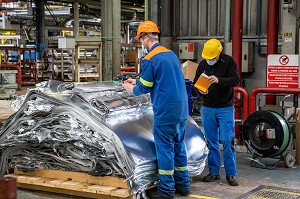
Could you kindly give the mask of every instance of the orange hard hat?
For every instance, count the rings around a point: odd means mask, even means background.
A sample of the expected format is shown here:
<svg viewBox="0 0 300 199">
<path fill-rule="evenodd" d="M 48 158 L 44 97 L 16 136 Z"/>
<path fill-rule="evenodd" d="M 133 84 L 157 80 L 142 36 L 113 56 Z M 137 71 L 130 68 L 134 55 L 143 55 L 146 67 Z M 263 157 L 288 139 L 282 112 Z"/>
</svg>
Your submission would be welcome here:
<svg viewBox="0 0 300 199">
<path fill-rule="evenodd" d="M 141 23 L 138 28 L 137 34 L 135 38 L 135 40 L 138 40 L 141 36 L 142 33 L 160 33 L 160 32 L 156 24 L 152 21 L 145 21 Z"/>
<path fill-rule="evenodd" d="M 222 51 L 223 49 L 222 45 L 220 41 L 216 39 L 211 39 L 207 41 L 204 45 L 203 51 L 202 52 L 202 56 L 204 59 L 208 59 L 209 60 L 213 59 L 219 55 Z"/>
</svg>

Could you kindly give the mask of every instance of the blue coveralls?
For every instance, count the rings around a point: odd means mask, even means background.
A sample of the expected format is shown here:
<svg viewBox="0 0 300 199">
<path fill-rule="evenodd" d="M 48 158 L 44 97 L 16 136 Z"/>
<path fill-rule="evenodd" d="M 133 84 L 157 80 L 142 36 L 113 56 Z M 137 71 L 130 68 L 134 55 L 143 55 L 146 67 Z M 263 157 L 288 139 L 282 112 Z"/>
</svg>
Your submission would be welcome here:
<svg viewBox="0 0 300 199">
<path fill-rule="evenodd" d="M 180 63 L 175 53 L 160 45 L 160 43 L 157 43 L 152 46 L 149 53 L 144 58 L 141 66 L 142 68 L 142 72 L 141 76 L 133 90 L 134 95 L 138 95 L 150 93 L 154 114 L 153 131 L 157 155 L 159 178 L 160 182 L 157 187 L 158 192 L 161 197 L 168 198 L 174 198 L 175 186 L 178 191 L 185 191 L 190 189 L 190 179 L 188 174 L 187 157 L 184 142 L 185 129 L 188 115 L 188 107 L 186 90 L 184 78 L 181 69 Z"/>
</svg>

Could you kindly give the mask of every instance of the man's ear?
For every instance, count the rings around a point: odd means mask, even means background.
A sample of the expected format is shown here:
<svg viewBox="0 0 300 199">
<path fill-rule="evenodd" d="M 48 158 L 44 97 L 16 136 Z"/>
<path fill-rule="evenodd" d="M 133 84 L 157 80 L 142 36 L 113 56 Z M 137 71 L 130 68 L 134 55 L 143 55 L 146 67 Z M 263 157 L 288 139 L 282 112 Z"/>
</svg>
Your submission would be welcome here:
<svg viewBox="0 0 300 199">
<path fill-rule="evenodd" d="M 147 35 L 145 35 L 144 38 L 144 40 L 148 39 L 149 41 L 150 37 Z"/>
</svg>

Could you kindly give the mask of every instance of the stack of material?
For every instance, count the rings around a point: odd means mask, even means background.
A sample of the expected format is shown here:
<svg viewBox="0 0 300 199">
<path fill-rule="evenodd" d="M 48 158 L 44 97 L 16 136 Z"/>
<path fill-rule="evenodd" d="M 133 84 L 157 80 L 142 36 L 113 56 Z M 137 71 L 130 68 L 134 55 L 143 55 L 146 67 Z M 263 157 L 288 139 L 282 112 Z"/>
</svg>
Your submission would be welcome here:
<svg viewBox="0 0 300 199">
<path fill-rule="evenodd" d="M 13 107 L 17 112 L 8 118 L 0 133 L 0 176 L 5 175 L 10 167 L 25 172 L 36 170 L 40 168 L 85 172 L 97 176 L 104 176 L 108 175 L 125 177 L 131 189 L 134 194 L 142 192 L 147 186 L 154 183 L 158 178 L 157 171 L 156 154 L 152 129 L 153 112 L 148 94 L 137 97 L 129 94 L 120 86 L 110 83 L 83 83 L 79 84 L 65 83 L 53 80 L 39 84 L 36 89 L 30 91 L 24 96 L 19 98 L 13 103 Z M 193 119 L 189 118 L 186 130 L 185 142 L 188 154 L 189 171 L 191 176 L 199 175 L 203 171 L 208 152 L 203 134 Z"/>
<path fill-rule="evenodd" d="M 16 83 L 16 74 L 19 72 L 16 70 L 12 70 L 0 69 L 0 99 L 9 99 L 15 97 L 16 89 L 17 91 L 18 86 Z"/>
</svg>

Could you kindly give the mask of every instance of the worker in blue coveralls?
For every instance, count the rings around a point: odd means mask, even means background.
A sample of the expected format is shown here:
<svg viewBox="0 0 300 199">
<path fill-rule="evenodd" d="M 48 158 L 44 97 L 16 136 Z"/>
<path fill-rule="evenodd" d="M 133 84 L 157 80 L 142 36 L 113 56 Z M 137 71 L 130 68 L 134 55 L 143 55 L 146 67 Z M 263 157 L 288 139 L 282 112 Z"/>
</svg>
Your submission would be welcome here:
<svg viewBox="0 0 300 199">
<path fill-rule="evenodd" d="M 203 97 L 203 104 L 200 111 L 202 124 L 204 128 L 205 133 L 209 150 L 208 159 L 209 174 L 203 178 L 203 182 L 211 182 L 220 179 L 220 155 L 219 140 L 223 145 L 223 149 L 224 165 L 226 174 L 226 178 L 230 186 L 238 186 L 238 182 L 236 178 L 237 173 L 236 168 L 236 155 L 234 145 L 234 139 L 235 135 L 234 126 L 234 87 L 239 85 L 240 80 L 237 69 L 237 66 L 234 60 L 231 56 L 221 53 L 223 48 L 219 40 L 215 39 L 210 39 L 205 44 L 202 53 L 203 60 L 200 63 L 196 71 L 196 74 L 194 80 L 194 84 L 198 79 L 202 72 L 209 76 L 208 81 L 213 82 L 206 93 L 199 91 Z"/>
<path fill-rule="evenodd" d="M 147 49 L 148 53 L 144 58 L 141 64 L 143 70 L 139 79 L 130 79 L 125 81 L 122 85 L 128 93 L 132 93 L 137 96 L 143 94 L 150 93 L 154 113 L 153 130 L 158 166 L 159 182 L 157 186 L 153 189 L 146 191 L 147 198 L 156 199 L 173 199 L 175 196 L 175 191 L 184 196 L 190 194 L 190 180 L 188 172 L 186 149 L 184 143 L 185 128 L 188 116 L 188 107 L 186 89 L 184 77 L 181 70 L 180 62 L 174 52 L 160 45 L 158 36 L 159 30 L 156 24 L 151 21 L 144 21 L 139 26 L 135 40 L 139 40 L 142 43 L 143 47 Z"/>
</svg>

